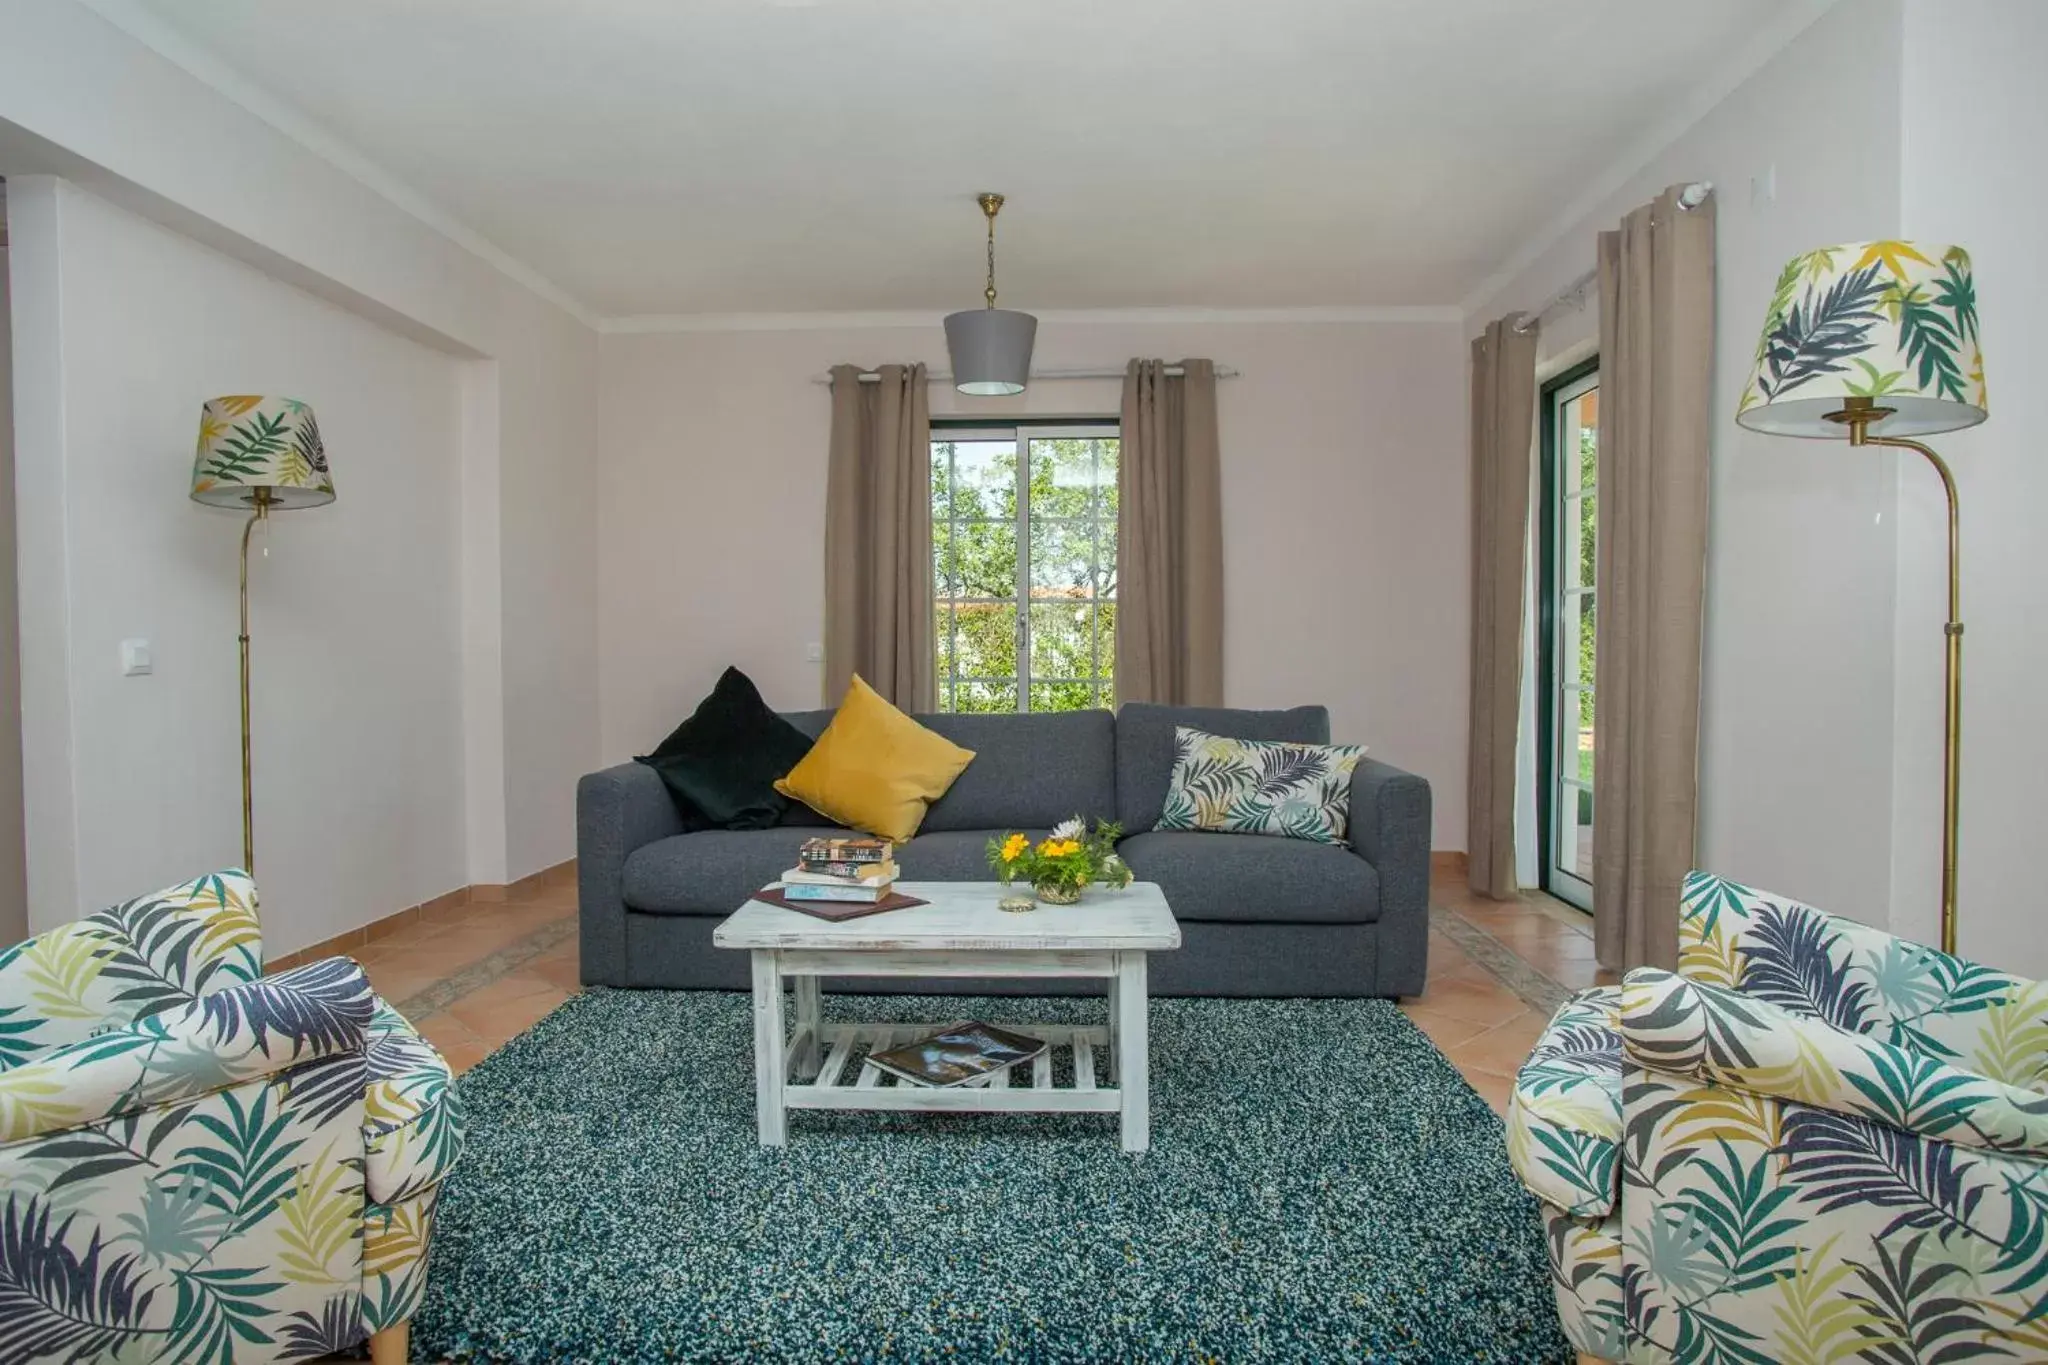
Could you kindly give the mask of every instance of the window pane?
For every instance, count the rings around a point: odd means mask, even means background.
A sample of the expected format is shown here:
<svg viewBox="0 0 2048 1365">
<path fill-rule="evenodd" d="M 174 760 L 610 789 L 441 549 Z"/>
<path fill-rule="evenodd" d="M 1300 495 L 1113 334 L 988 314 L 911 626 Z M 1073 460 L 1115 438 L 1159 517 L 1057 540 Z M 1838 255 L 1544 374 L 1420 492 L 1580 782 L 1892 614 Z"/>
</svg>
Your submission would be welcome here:
<svg viewBox="0 0 2048 1365">
<path fill-rule="evenodd" d="M 1016 514 L 1016 453 L 1014 441 L 977 440 L 940 443 L 951 447 L 953 467 L 950 482 L 951 505 L 948 514 L 957 518 L 989 518 L 1014 521 Z M 934 482 L 935 506 L 939 506 L 939 486 Z"/>
<path fill-rule="evenodd" d="M 1118 554 L 1116 523 L 1112 520 L 1098 522 L 1095 551 L 1096 561 L 1096 578 L 1095 593 L 1098 599 L 1114 600 L 1117 594 Z"/>
<path fill-rule="evenodd" d="M 1594 388 L 1581 395 L 1574 406 L 1578 423 L 1577 444 L 1579 459 L 1578 479 L 1580 487 L 1591 488 L 1596 485 L 1598 438 L 1597 417 L 1598 389 Z"/>
<path fill-rule="evenodd" d="M 1017 608 L 1014 603 L 989 604 L 963 603 L 955 607 L 957 626 L 956 630 L 957 672 L 962 677 L 1003 679 L 1017 676 Z"/>
<path fill-rule="evenodd" d="M 1090 516 L 1097 502 L 1097 488 L 1100 478 L 1098 450 L 1102 442 L 1093 438 L 1036 438 L 1030 442 L 1032 515 L 1069 518 Z M 1108 474 L 1113 482 L 1115 474 L 1113 463 Z"/>
<path fill-rule="evenodd" d="M 1094 528 L 1092 522 L 1042 520 L 1034 504 L 1030 525 L 1030 556 L 1031 590 L 1033 598 L 1086 598 L 1093 594 L 1095 579 L 1092 563 L 1094 551 Z"/>
<path fill-rule="evenodd" d="M 1594 593 L 1566 593 L 1558 600 L 1559 622 L 1558 656 L 1555 662 L 1558 686 L 1562 689 L 1576 686 L 1591 687 L 1594 683 Z"/>
<path fill-rule="evenodd" d="M 959 596 L 958 585 L 957 558 L 952 539 L 953 524 L 944 520 L 935 520 L 932 531 L 934 597 L 940 598 Z"/>
<path fill-rule="evenodd" d="M 1113 540 L 1118 508 L 1118 469 L 1121 443 L 1116 437 L 1096 440 L 1098 459 L 1096 491 L 1098 514 L 1107 521 L 1110 536 Z"/>
<path fill-rule="evenodd" d="M 948 681 L 954 672 L 955 652 L 952 630 L 953 607 L 950 603 L 941 601 L 935 605 L 934 618 L 935 674 L 939 691 L 939 710 L 948 710 L 946 691 Z"/>
<path fill-rule="evenodd" d="M 1596 530 L 1597 492 L 1587 491 L 1577 503 L 1577 525 L 1575 538 L 1577 551 L 1577 584 L 1592 589 L 1596 584 Z"/>
<path fill-rule="evenodd" d="M 1114 688 L 1115 666 L 1115 626 L 1117 606 L 1111 602 L 1098 604 L 1096 611 L 1096 623 L 1100 681 L 1102 685 L 1100 705 L 1113 709 L 1116 704 Z"/>
<path fill-rule="evenodd" d="M 1030 607 L 1031 675 L 1035 678 L 1060 679 L 1085 679 L 1093 676 L 1092 639 L 1094 607 L 1087 602 L 1034 602 Z"/>
<path fill-rule="evenodd" d="M 1561 783 L 1558 788 L 1559 811 L 1556 823 L 1558 847 L 1555 851 L 1556 865 L 1590 882 L 1592 875 L 1594 828 L 1593 794 L 1590 787 Z"/>
<path fill-rule="evenodd" d="M 1033 682 L 1030 687 L 1031 710 L 1035 712 L 1072 711 L 1094 708 L 1101 704 L 1095 700 L 1095 688 L 1087 681 L 1062 681 L 1053 683 Z"/>
<path fill-rule="evenodd" d="M 1017 710 L 1018 688 L 1014 680 L 994 681 L 962 681 L 957 686 L 954 710 L 961 713 L 1013 712 Z"/>
<path fill-rule="evenodd" d="M 1017 591 L 1017 528 L 1014 520 L 956 522 L 950 526 L 949 547 L 959 596 L 1009 599 L 1014 601 Z"/>
</svg>

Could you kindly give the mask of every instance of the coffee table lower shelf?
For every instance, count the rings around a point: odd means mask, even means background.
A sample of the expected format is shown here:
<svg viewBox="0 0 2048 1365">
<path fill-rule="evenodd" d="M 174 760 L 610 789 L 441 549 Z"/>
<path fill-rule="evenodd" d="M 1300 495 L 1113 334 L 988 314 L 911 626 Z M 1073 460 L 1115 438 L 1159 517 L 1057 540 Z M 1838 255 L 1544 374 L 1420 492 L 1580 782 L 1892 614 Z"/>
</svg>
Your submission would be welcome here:
<svg viewBox="0 0 2048 1365">
<path fill-rule="evenodd" d="M 819 1051 L 810 1050 L 807 1028 L 790 1041 L 791 1076 L 782 1089 L 786 1108 L 871 1111 L 1121 1113 L 1125 1096 L 1115 1082 L 1115 1056 L 1108 1027 L 1004 1024 L 1004 1028 L 1044 1040 L 1049 1046 L 1034 1059 L 989 1077 L 946 1088 L 928 1087 L 905 1082 L 856 1057 L 878 1052 L 930 1035 L 936 1026 L 931 1022 L 908 1024 L 871 1023 L 823 1025 Z M 1073 1070 L 1065 1085 L 1055 1085 L 1057 1054 L 1064 1053 Z M 1107 1057 L 1112 1084 L 1097 1085 L 1096 1055 Z M 824 1056 L 813 1080 L 803 1076 L 819 1052 Z"/>
</svg>

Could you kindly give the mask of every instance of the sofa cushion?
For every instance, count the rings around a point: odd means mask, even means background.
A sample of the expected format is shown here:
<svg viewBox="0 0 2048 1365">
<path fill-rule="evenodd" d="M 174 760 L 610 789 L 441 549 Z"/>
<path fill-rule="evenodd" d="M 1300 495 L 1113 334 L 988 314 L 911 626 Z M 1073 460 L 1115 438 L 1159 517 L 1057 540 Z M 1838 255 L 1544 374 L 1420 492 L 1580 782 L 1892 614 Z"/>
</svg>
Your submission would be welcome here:
<svg viewBox="0 0 2048 1365">
<path fill-rule="evenodd" d="M 773 786 L 805 757 L 815 740 L 766 707 L 752 681 L 736 667 L 727 667 L 709 696 L 649 754 L 635 759 L 658 773 L 672 795 L 685 828 L 762 829 L 776 825 L 790 801 Z"/>
<path fill-rule="evenodd" d="M 1097 819 L 1116 818 L 1116 719 L 1106 710 L 1063 713 L 991 714 L 917 714 L 917 722 L 976 754 L 976 758 L 927 812 L 922 831 L 1047 828 L 1077 814 Z M 785 713 L 784 718 L 806 735 L 819 736 L 834 717 L 831 710 Z M 833 823 L 798 802 L 782 816 L 785 826 L 821 826 Z"/>
<path fill-rule="evenodd" d="M 1375 923 L 1380 915 L 1378 875 L 1373 867 L 1346 847 L 1256 835 L 1179 831 L 1152 831 L 1124 839 L 1117 850 L 1139 880 L 1159 883 L 1175 916 L 1180 920 L 1240 923 Z"/>
<path fill-rule="evenodd" d="M 1345 843 L 1353 771 L 1365 752 L 1364 746 L 1310 744 L 1228 738 L 1185 727 L 1176 727 L 1176 760 L 1158 830 L 1199 830 L 1290 837 L 1331 844 Z"/>
<path fill-rule="evenodd" d="M 657 840 L 628 854 L 622 872 L 621 898 L 630 909 L 667 913 L 728 914 L 797 863 L 799 846 L 810 833 L 805 827 L 786 826 L 755 831 L 706 830 Z"/>
<path fill-rule="evenodd" d="M 900 843 L 912 837 L 923 822 L 931 803 L 944 795 L 976 755 L 921 724 L 891 704 L 856 674 L 851 678 L 837 715 L 801 761 L 774 785 L 775 789 L 846 825 Z"/>
<path fill-rule="evenodd" d="M 930 808 L 924 829 L 939 831 L 1038 827 L 1049 828 L 1075 815 L 1103 819 L 1115 817 L 1115 720 L 1108 710 L 1055 713 L 925 715 L 919 721 L 977 755 L 973 763 Z"/>
<path fill-rule="evenodd" d="M 1117 713 L 1115 731 L 1115 775 L 1117 818 L 1128 836 L 1153 830 L 1160 820 L 1175 759 L 1175 730 L 1179 725 L 1230 738 L 1328 744 L 1330 736 L 1327 708 L 1316 705 L 1269 711 L 1125 702 Z"/>
</svg>

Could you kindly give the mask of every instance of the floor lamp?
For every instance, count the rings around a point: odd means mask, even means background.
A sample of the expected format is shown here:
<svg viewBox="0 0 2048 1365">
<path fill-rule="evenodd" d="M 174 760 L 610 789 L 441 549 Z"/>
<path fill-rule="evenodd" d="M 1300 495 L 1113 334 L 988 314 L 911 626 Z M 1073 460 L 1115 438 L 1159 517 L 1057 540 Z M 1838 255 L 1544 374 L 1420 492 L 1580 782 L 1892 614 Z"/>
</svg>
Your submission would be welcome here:
<svg viewBox="0 0 2048 1365">
<path fill-rule="evenodd" d="M 203 406 L 191 490 L 193 500 L 209 505 L 249 509 L 240 542 L 239 633 L 243 870 L 254 873 L 248 566 L 251 533 L 271 512 L 325 505 L 336 495 L 314 412 L 308 404 L 294 399 L 253 396 L 229 396 L 210 399 Z"/>
<path fill-rule="evenodd" d="M 1913 438 L 1973 426 L 1988 416 L 1971 259 L 1962 247 L 1878 240 L 1823 248 L 1795 257 L 1780 273 L 1737 415 L 1738 424 L 1763 432 L 1918 451 L 1940 478 L 1947 502 L 1947 618 L 1945 626 L 1941 949 L 1956 952 L 1962 634 L 1957 490 L 1950 469 L 1936 451 Z"/>
</svg>

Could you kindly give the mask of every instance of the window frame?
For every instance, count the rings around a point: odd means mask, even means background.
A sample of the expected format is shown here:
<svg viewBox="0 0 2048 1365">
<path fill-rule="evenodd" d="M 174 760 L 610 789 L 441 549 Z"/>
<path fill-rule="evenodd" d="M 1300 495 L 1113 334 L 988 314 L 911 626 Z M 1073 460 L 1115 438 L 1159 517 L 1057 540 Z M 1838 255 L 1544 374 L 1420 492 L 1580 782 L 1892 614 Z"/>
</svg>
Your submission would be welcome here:
<svg viewBox="0 0 2048 1365">
<path fill-rule="evenodd" d="M 1015 594 L 1000 598 L 941 594 L 934 564 L 934 605 L 991 605 L 1016 607 L 1016 676 L 998 678 L 959 674 L 957 645 L 951 652 L 953 672 L 935 676 L 939 703 L 960 683 L 1016 684 L 1016 714 L 1031 714 L 1030 695 L 1033 684 L 1081 684 L 1090 687 L 1092 710 L 1111 707 L 1114 683 L 1110 679 L 1108 699 L 1102 674 L 1101 613 L 1095 613 L 1090 640 L 1091 677 L 1039 677 L 1032 672 L 1031 639 L 1031 473 L 1030 442 L 1035 439 L 1121 439 L 1121 421 L 1113 417 L 1038 418 L 1001 421 L 974 418 L 931 420 L 929 442 L 1009 441 L 1015 444 L 1017 473 L 1015 535 L 1018 549 Z M 1096 501 L 1088 522 L 1098 546 L 1104 519 L 1100 501 Z M 962 522 L 949 507 L 944 521 L 954 542 Z M 1114 604 L 1115 598 L 1091 596 L 1090 605 Z M 1073 522 L 1074 518 L 1053 517 L 1048 521 Z M 935 666 L 940 642 L 934 639 Z M 942 519 L 932 517 L 935 529 Z"/>
<path fill-rule="evenodd" d="M 1561 587 L 1558 556 L 1563 538 L 1561 520 L 1568 508 L 1588 493 L 1598 494 L 1598 479 L 1567 496 L 1562 485 L 1566 467 L 1559 447 L 1560 424 L 1566 405 L 1587 391 L 1599 389 L 1600 361 L 1596 354 L 1564 370 L 1541 385 L 1539 405 L 1539 567 L 1537 669 L 1541 691 L 1537 707 L 1537 805 L 1542 844 L 1538 860 L 1539 884 L 1544 892 L 1590 914 L 1592 907 L 1592 881 L 1561 865 L 1559 839 L 1566 829 L 1558 797 L 1563 786 L 1592 791 L 1575 776 L 1562 779 L 1559 747 L 1565 734 L 1578 732 L 1563 725 L 1562 700 L 1567 688 L 1559 683 L 1560 660 L 1565 644 L 1561 633 L 1575 616 L 1564 608 L 1567 598 L 1595 595 L 1595 632 L 1597 628 L 1596 590 L 1575 584 Z M 1568 687 L 1574 698 L 1585 692 L 1598 693 L 1592 681 L 1582 681 Z M 1593 811 L 1594 829 L 1598 828 L 1599 810 Z"/>
</svg>

